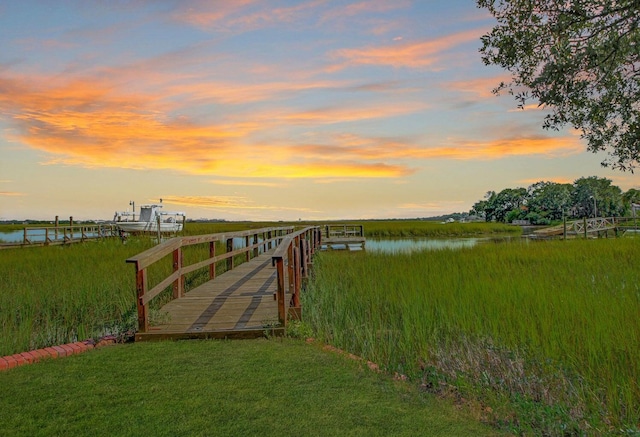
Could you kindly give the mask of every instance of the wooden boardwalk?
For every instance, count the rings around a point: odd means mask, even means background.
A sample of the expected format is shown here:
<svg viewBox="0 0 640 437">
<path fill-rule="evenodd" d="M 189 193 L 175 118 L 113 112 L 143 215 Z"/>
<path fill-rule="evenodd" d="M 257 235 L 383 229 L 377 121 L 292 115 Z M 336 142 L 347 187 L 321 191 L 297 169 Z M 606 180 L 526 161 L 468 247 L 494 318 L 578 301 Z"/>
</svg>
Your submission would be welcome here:
<svg viewBox="0 0 640 437">
<path fill-rule="evenodd" d="M 146 340 L 196 338 L 252 338 L 270 335 L 282 335 L 285 331 L 288 319 L 301 317 L 300 294 L 310 269 L 314 252 L 320 247 L 321 235 L 318 225 L 298 230 L 288 226 L 206 235 L 178 237 L 166 241 L 127 260 L 135 266 L 138 320 L 137 341 Z M 174 271 L 168 276 L 149 285 L 149 268 L 157 264 L 171 263 Z M 185 293 L 185 278 L 196 272 L 206 272 L 210 280 Z M 152 319 L 150 304 L 154 299 L 172 289 L 171 301 L 154 311 Z M 184 250 L 189 250 L 190 265 L 184 263 Z M 218 273 L 223 265 L 224 273 Z"/>
<path fill-rule="evenodd" d="M 568 221 L 562 224 L 537 230 L 535 230 L 531 236 L 535 238 L 546 238 L 564 236 L 582 236 L 586 238 L 590 235 L 597 237 L 603 235 L 608 236 L 608 232 L 612 231 L 613 235 L 617 236 L 619 232 L 637 228 L 637 223 L 635 218 L 621 217 L 598 217 L 594 218 L 585 218 L 581 220 Z"/>
<path fill-rule="evenodd" d="M 162 323 L 150 326 L 147 333 L 138 333 L 135 340 L 145 340 L 151 337 L 162 338 L 230 338 L 263 336 L 265 330 L 269 331 L 278 325 L 278 307 L 275 295 L 277 289 L 276 270 L 272 263 L 273 249 L 231 270 L 226 272 L 186 293 L 183 297 L 173 300 L 162 307 L 160 317 Z M 291 296 L 287 292 L 285 299 Z"/>
</svg>

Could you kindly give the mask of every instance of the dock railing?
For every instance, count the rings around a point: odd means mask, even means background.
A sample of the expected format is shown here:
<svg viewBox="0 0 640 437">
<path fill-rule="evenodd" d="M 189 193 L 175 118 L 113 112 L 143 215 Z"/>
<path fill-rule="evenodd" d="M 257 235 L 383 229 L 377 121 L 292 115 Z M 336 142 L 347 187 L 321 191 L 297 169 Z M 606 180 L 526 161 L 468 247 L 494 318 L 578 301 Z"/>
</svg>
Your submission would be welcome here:
<svg viewBox="0 0 640 437">
<path fill-rule="evenodd" d="M 284 227 L 272 227 L 241 231 L 192 236 L 174 237 L 125 261 L 134 264 L 136 279 L 136 300 L 138 316 L 138 332 L 147 332 L 149 328 L 149 306 L 151 301 L 169 287 L 173 287 L 172 299 L 177 299 L 185 295 L 185 275 L 201 269 L 207 269 L 209 280 L 214 279 L 216 275 L 216 263 L 226 260 L 226 271 L 234 269 L 234 257 L 245 254 L 247 261 L 259 255 L 261 249 L 265 252 L 276 247 L 295 229 L 292 225 Z M 172 273 L 159 281 L 153 286 L 149 287 L 149 268 L 153 265 L 159 264 L 171 255 Z M 208 254 L 201 260 L 185 266 L 183 248 L 200 246 L 203 250 L 202 245 L 208 245 Z M 216 242 L 224 243 L 227 252 L 216 254 Z M 234 239 L 243 239 L 243 247 L 234 248 Z"/>
<path fill-rule="evenodd" d="M 322 238 L 320 226 L 311 226 L 287 235 L 281 242 L 272 256 L 272 263 L 276 267 L 277 277 L 277 287 L 276 296 L 278 304 L 278 318 L 281 325 L 286 328 L 288 317 L 299 319 L 301 315 L 301 309 L 300 296 L 303 285 L 303 279 L 308 278 L 313 255 L 320 248 Z M 287 307 L 286 296 L 287 292 L 291 297 Z"/>
<path fill-rule="evenodd" d="M 342 238 L 359 237 L 363 237 L 364 235 L 363 225 L 339 224 L 332 224 L 330 225 L 325 225 L 325 232 L 324 236 L 327 238 Z"/>
<path fill-rule="evenodd" d="M 4 247 L 27 246 L 43 246 L 69 244 L 84 242 L 86 241 L 118 236 L 118 231 L 116 226 L 112 224 L 85 224 L 81 225 L 56 226 L 42 227 L 25 227 L 22 232 L 22 242 L 8 243 L 1 245 Z"/>
</svg>

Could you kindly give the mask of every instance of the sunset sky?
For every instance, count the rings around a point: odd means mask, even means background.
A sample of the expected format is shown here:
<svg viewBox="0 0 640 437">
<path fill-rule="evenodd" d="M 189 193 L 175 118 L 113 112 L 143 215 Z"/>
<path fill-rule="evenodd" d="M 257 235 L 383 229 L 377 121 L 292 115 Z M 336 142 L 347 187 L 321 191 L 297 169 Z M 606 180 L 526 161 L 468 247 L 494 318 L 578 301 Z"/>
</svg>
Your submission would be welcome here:
<svg viewBox="0 0 640 437">
<path fill-rule="evenodd" d="M 303 220 L 425 217 L 469 210 L 487 191 L 528 186 L 537 181 L 571 182 L 583 176 L 605 177 L 624 190 L 640 187 L 640 176 L 600 167 L 605 155 L 591 154 L 573 129 L 552 133 L 541 128 L 544 110 L 534 107 L 519 111 L 512 96 L 494 96 L 490 90 L 508 77 L 498 68 L 484 66 L 479 55 L 480 36 L 490 30 L 495 20 L 469 0 L 260 1 L 256 0 L 210 1 L 20 1 L 0 2 L 0 220 L 17 219 L 112 219 L 114 212 L 129 209 L 130 200 L 138 205 L 164 200 L 164 209 L 186 211 L 188 218 L 240 220 Z"/>
</svg>

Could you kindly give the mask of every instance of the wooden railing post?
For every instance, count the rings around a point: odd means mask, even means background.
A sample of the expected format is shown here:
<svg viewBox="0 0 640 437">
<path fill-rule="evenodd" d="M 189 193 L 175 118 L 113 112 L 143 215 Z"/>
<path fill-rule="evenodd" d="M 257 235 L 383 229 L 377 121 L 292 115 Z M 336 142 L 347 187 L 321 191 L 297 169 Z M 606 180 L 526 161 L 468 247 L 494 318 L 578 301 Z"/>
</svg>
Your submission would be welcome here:
<svg viewBox="0 0 640 437">
<path fill-rule="evenodd" d="M 226 249 L 227 253 L 232 252 L 233 250 L 233 240 L 232 238 L 228 238 L 226 242 Z M 229 257 L 228 259 L 227 257 L 227 271 L 233 270 L 234 266 L 234 262 L 233 257 Z"/>
<path fill-rule="evenodd" d="M 285 300 L 285 296 L 284 259 L 282 258 L 276 258 L 277 284 L 277 292 L 276 292 L 278 311 L 278 315 L 279 321 L 282 326 L 286 327 L 287 323 L 287 312 Z"/>
<path fill-rule="evenodd" d="M 290 294 L 294 294 L 295 271 L 294 260 L 294 248 L 293 244 L 290 244 L 287 250 L 287 254 L 288 278 L 288 291 Z"/>
<path fill-rule="evenodd" d="M 216 264 L 212 262 L 209 266 L 209 279 L 214 279 L 216 275 Z M 209 256 L 210 258 L 214 258 L 216 253 L 215 246 L 215 241 L 211 241 L 210 243 L 209 241 Z"/>
<path fill-rule="evenodd" d="M 253 235 L 253 245 L 255 246 L 253 250 L 253 254 L 254 258 L 258 256 L 259 255 L 259 251 L 258 242 L 259 242 L 258 235 L 259 234 L 255 233 Z"/>
<path fill-rule="evenodd" d="M 308 253 L 307 249 L 308 247 L 306 238 L 301 238 L 300 243 L 299 250 L 300 256 L 301 278 L 307 278 L 307 271 Z"/>
<path fill-rule="evenodd" d="M 139 332 L 146 332 L 149 326 L 148 317 L 148 304 L 144 304 L 143 301 L 144 294 L 146 293 L 147 287 L 147 274 L 146 269 L 138 270 L 138 266 L 136 263 L 136 285 L 137 297 L 138 327 Z"/>
<path fill-rule="evenodd" d="M 245 242 L 246 256 L 246 260 L 247 262 L 250 261 L 251 257 L 251 251 L 248 249 L 250 245 L 250 240 L 249 236 L 245 236 Z"/>
<path fill-rule="evenodd" d="M 180 276 L 174 281 L 173 286 L 173 298 L 175 299 L 180 298 L 184 296 L 184 278 L 181 273 Z M 173 272 L 179 272 L 182 268 L 183 262 L 183 258 L 182 249 L 179 247 L 173 251 Z"/>
</svg>

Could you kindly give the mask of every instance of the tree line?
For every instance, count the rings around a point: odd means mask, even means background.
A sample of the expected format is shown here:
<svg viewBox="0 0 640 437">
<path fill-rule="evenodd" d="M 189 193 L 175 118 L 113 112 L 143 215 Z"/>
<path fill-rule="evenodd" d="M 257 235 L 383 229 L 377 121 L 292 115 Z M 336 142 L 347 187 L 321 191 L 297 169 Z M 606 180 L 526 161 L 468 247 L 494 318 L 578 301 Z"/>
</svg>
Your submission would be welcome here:
<svg viewBox="0 0 640 437">
<path fill-rule="evenodd" d="M 488 222 L 500 222 L 511 223 L 515 220 L 525 220 L 537 225 L 547 225 L 564 218 L 575 219 L 586 217 L 617 217 L 630 215 L 634 204 L 640 204 L 640 190 L 632 188 L 625 192 L 611 183 L 609 179 L 593 176 L 580 178 L 571 183 L 560 183 L 544 181 L 537 182 L 526 188 L 507 188 L 499 192 L 488 191 L 482 200 L 475 203 L 468 214 L 483 218 Z"/>
</svg>

